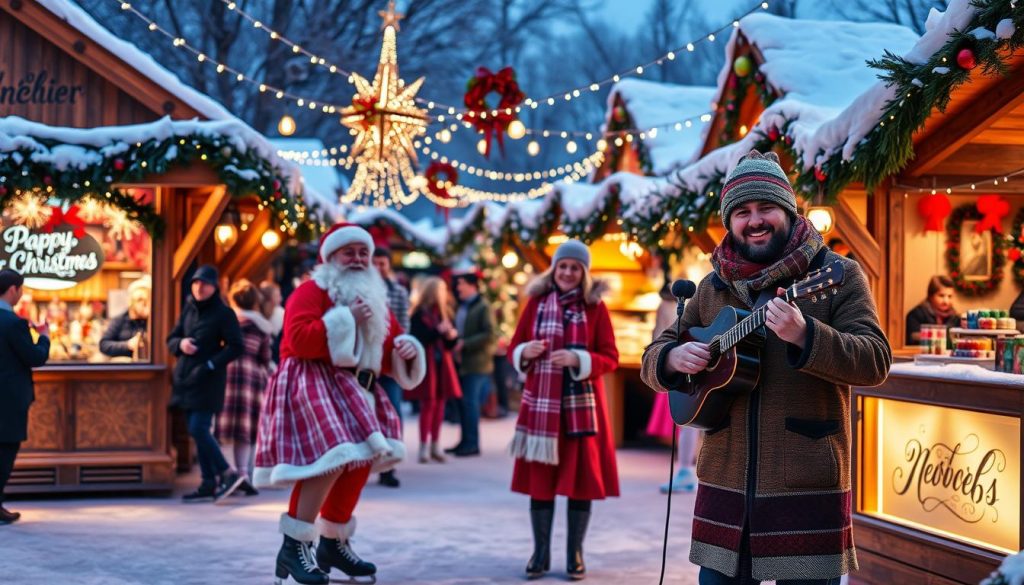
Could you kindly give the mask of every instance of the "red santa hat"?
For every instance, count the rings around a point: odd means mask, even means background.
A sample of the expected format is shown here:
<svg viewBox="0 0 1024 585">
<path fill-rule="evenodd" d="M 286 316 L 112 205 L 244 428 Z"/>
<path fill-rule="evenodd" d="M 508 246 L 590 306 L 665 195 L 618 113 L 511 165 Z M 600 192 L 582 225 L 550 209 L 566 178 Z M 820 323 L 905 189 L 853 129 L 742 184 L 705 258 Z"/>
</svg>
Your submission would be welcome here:
<svg viewBox="0 0 1024 585">
<path fill-rule="evenodd" d="M 365 244 L 369 249 L 371 256 L 375 248 L 373 239 L 368 231 L 361 226 L 351 223 L 338 223 L 330 228 L 321 238 L 319 253 L 320 262 L 324 262 L 336 251 L 345 246 L 356 243 Z"/>
</svg>

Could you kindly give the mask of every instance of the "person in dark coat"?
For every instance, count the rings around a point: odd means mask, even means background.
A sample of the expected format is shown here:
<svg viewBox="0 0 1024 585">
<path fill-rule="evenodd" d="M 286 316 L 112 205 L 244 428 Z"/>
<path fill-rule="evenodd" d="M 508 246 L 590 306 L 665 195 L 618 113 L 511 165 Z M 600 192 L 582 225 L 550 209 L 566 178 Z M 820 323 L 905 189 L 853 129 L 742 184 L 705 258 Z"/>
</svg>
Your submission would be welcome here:
<svg viewBox="0 0 1024 585">
<path fill-rule="evenodd" d="M 235 313 L 222 301 L 218 288 L 218 274 L 215 266 L 203 265 L 196 270 L 191 281 L 191 294 L 176 325 L 167 338 L 168 349 L 178 358 L 173 373 L 173 390 L 170 405 L 185 410 L 189 434 L 196 443 L 202 478 L 200 488 L 182 497 L 185 502 L 203 501 L 226 496 L 246 481 L 244 475 L 230 468 L 211 429 L 213 419 L 224 406 L 228 364 L 242 354 L 244 347 L 240 326 Z"/>
<path fill-rule="evenodd" d="M 959 326 L 959 316 L 953 305 L 954 291 L 954 283 L 949 277 L 942 275 L 935 275 L 929 281 L 927 292 L 927 298 L 908 313 L 906 319 L 906 345 L 916 345 L 920 343 L 920 332 L 924 324 L 936 324 L 951 327 Z"/>
<path fill-rule="evenodd" d="M 112 320 L 101 338 L 99 346 L 102 353 L 110 357 L 127 357 L 136 359 L 145 352 L 146 339 L 151 302 L 151 279 L 147 276 L 132 283 L 128 289 L 130 303 L 127 311 Z"/>
<path fill-rule="evenodd" d="M 29 408 L 35 397 L 31 368 L 43 366 L 48 359 L 50 342 L 48 325 L 44 322 L 32 326 L 41 335 L 36 343 L 32 341 L 28 322 L 15 314 L 12 308 L 22 296 L 23 277 L 12 269 L 0 270 L 0 377 L 4 382 L 0 389 L 0 526 L 17 521 L 20 517 L 19 513 L 9 511 L 3 507 L 3 495 L 6 484 L 13 470 L 15 460 L 21 444 L 27 437 L 28 416 Z"/>
</svg>

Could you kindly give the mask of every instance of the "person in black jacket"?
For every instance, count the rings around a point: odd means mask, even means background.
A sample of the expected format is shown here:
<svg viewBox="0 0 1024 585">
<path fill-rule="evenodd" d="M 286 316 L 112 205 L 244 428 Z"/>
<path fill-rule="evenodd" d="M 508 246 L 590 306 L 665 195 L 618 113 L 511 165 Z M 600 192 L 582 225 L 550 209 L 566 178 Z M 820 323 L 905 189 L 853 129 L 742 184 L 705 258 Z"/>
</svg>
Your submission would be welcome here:
<svg viewBox="0 0 1024 585">
<path fill-rule="evenodd" d="M 33 326 L 40 336 L 37 342 L 32 341 L 28 322 L 15 314 L 12 308 L 22 296 L 23 277 L 12 269 L 0 270 L 0 379 L 3 383 L 0 387 L 0 525 L 9 524 L 20 519 L 20 514 L 6 510 L 3 506 L 3 495 L 6 484 L 13 470 L 15 460 L 22 441 L 27 439 L 28 414 L 29 408 L 35 397 L 31 368 L 43 366 L 48 359 L 50 342 L 48 325 L 44 322 Z"/>
<path fill-rule="evenodd" d="M 938 324 L 953 328 L 959 324 L 959 315 L 953 306 L 954 290 L 954 284 L 951 279 L 943 275 L 935 275 L 929 281 L 926 298 L 907 314 L 906 321 L 905 344 L 909 346 L 919 344 L 922 325 L 927 324 Z"/>
<path fill-rule="evenodd" d="M 182 497 L 186 503 L 225 497 L 245 482 L 244 475 L 230 468 L 211 430 L 213 419 L 224 406 L 227 365 L 242 354 L 244 347 L 239 323 L 235 314 L 222 300 L 218 288 L 218 274 L 215 266 L 203 265 L 196 270 L 191 281 L 191 294 L 176 325 L 167 338 L 168 349 L 178 358 L 173 374 L 173 391 L 170 405 L 185 410 L 189 434 L 195 442 L 203 481 L 197 490 Z"/>
<path fill-rule="evenodd" d="M 112 320 L 101 338 L 99 346 L 101 352 L 110 357 L 120 357 L 139 358 L 146 350 L 146 334 L 150 312 L 151 279 L 147 276 L 132 283 L 128 289 L 130 305 L 127 311 Z"/>
</svg>

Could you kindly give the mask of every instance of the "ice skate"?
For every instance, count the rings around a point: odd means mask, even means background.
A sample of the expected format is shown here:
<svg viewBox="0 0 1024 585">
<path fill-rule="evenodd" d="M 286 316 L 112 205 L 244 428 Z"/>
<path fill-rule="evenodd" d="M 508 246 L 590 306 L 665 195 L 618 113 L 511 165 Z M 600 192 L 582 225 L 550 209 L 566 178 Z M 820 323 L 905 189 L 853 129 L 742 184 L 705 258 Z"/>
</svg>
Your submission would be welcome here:
<svg viewBox="0 0 1024 585">
<path fill-rule="evenodd" d="M 326 573 L 318 568 L 316 559 L 314 555 L 312 542 L 316 536 L 316 527 L 312 524 L 291 517 L 286 514 L 282 514 L 280 524 L 280 530 L 284 535 L 284 540 L 277 556 L 275 575 L 275 585 L 283 585 L 289 582 L 289 578 L 302 585 L 326 585 L 330 582 Z"/>
<path fill-rule="evenodd" d="M 372 563 L 362 560 L 354 551 L 351 546 L 351 538 L 356 526 L 355 518 L 343 524 L 326 521 L 322 518 L 318 518 L 317 525 L 320 530 L 320 540 L 316 550 L 316 556 L 318 567 L 325 573 L 330 573 L 332 568 L 340 570 L 345 576 L 331 576 L 330 582 L 351 584 L 370 585 L 376 583 L 376 566 Z"/>
</svg>

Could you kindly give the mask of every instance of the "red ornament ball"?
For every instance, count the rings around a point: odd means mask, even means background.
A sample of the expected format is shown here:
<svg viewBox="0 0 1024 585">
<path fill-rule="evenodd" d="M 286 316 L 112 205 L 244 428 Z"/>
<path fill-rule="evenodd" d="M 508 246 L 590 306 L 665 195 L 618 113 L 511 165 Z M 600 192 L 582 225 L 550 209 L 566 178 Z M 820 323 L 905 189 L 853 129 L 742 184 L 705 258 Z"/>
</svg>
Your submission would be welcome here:
<svg viewBox="0 0 1024 585">
<path fill-rule="evenodd" d="M 771 127 L 768 131 L 767 137 L 770 141 L 775 142 L 780 138 L 780 131 L 775 127 Z"/>
<path fill-rule="evenodd" d="M 819 182 L 823 182 L 827 180 L 827 175 L 824 171 L 820 166 L 816 166 L 814 172 L 815 179 Z"/>
<path fill-rule="evenodd" d="M 125 160 L 121 158 L 118 158 L 113 161 L 113 168 L 117 171 L 123 171 L 126 166 Z"/>
<path fill-rule="evenodd" d="M 8 189 L 6 186 L 0 185 L 0 197 L 5 197 L 8 193 Z"/>
<path fill-rule="evenodd" d="M 1012 261 L 1015 262 L 1021 258 L 1021 249 L 1014 247 L 1009 250 L 1007 254 L 1008 258 Z"/>
<path fill-rule="evenodd" d="M 959 51 L 957 55 L 957 64 L 965 70 L 973 70 L 977 65 L 977 60 L 973 51 L 969 48 L 964 48 Z"/>
</svg>

